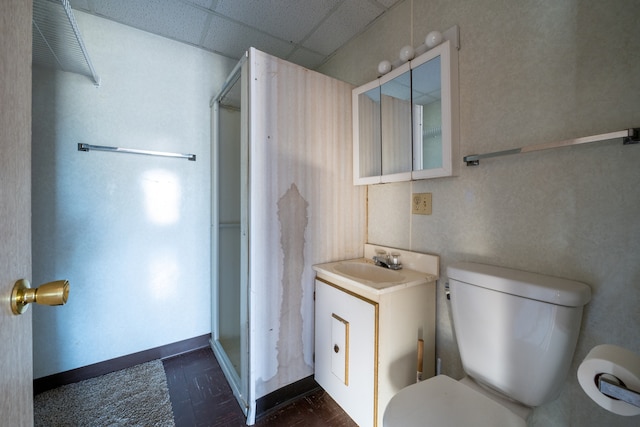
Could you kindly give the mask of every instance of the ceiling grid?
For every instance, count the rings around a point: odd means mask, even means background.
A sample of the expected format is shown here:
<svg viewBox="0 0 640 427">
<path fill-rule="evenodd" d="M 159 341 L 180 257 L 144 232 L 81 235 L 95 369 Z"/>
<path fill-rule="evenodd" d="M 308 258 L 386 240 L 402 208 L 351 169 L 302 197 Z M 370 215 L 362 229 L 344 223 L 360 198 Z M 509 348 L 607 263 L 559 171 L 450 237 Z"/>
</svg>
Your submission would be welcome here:
<svg viewBox="0 0 640 427">
<path fill-rule="evenodd" d="M 107 0 L 69 0 L 73 9 L 91 14 L 181 42 L 234 59 L 239 59 L 250 46 L 311 69 L 317 68 L 329 59 L 335 51 L 366 29 L 374 21 L 402 0 Z"/>
</svg>

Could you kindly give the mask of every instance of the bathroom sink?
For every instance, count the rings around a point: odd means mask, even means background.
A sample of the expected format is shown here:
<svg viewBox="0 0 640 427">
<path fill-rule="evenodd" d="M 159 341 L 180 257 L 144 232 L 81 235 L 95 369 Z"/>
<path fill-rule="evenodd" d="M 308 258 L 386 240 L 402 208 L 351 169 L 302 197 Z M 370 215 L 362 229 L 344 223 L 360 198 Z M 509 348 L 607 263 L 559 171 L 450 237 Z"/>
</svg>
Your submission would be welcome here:
<svg viewBox="0 0 640 427">
<path fill-rule="evenodd" d="M 316 277 L 336 286 L 377 301 L 380 295 L 428 283 L 435 283 L 437 275 L 412 269 L 406 265 L 400 270 L 392 270 L 374 264 L 371 257 L 350 259 L 314 265 L 313 268 L 316 272 Z M 429 259 L 421 259 L 415 265 L 429 265 Z"/>
<path fill-rule="evenodd" d="M 435 284 L 438 278 L 439 257 L 434 255 L 420 253 L 391 248 L 387 248 L 369 244 L 365 244 L 363 257 L 357 258 L 351 258 L 314 265 L 313 269 L 316 273 L 316 279 L 329 283 L 337 287 L 372 300 L 377 301 L 385 294 L 427 284 Z M 402 256 L 402 269 L 394 270 L 375 265 L 373 258 L 383 251 L 388 252 L 393 251 Z"/>
<path fill-rule="evenodd" d="M 369 263 L 349 261 L 344 261 L 335 265 L 335 271 L 354 278 L 360 280 L 377 283 L 399 282 L 404 281 L 405 277 L 400 271 L 391 270 Z"/>
</svg>

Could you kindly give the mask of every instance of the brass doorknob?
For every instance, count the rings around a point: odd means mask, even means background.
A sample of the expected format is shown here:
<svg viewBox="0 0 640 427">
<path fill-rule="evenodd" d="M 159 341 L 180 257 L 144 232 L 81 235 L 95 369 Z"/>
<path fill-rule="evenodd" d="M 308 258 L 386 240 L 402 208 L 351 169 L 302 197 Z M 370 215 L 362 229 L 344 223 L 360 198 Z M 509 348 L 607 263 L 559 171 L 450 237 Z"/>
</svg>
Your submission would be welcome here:
<svg viewBox="0 0 640 427">
<path fill-rule="evenodd" d="M 17 315 L 24 313 L 28 308 L 28 304 L 35 303 L 52 306 L 59 305 L 64 305 L 67 301 L 69 293 L 69 282 L 66 280 L 60 280 L 47 283 L 35 289 L 31 288 L 28 280 L 24 279 L 20 279 L 14 285 L 11 296 L 11 308 L 13 313 Z"/>
</svg>

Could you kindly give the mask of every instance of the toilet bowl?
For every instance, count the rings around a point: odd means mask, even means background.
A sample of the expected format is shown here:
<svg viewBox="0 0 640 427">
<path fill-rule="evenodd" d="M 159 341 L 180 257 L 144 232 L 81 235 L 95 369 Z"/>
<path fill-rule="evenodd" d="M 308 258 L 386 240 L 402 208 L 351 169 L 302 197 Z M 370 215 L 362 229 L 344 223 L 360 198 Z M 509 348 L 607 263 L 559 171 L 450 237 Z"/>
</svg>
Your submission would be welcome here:
<svg viewBox="0 0 640 427">
<path fill-rule="evenodd" d="M 457 381 L 445 375 L 440 375 L 404 388 L 391 399 L 384 414 L 383 426 L 403 426 L 407 427 L 418 426 L 459 427 L 463 426 L 486 427 L 526 427 L 525 419 L 480 391 L 475 390 L 461 381 Z"/>
<path fill-rule="evenodd" d="M 459 382 L 445 375 L 440 375 L 402 389 L 390 400 L 384 413 L 383 427 L 435 426 L 440 427 L 526 426 L 526 420 L 532 408 L 556 399 L 564 383 L 576 345 L 584 305 L 589 301 L 591 293 L 588 285 L 570 280 L 500 267 L 473 263 L 458 263 L 448 267 L 452 315 L 463 368 L 467 376 Z"/>
</svg>

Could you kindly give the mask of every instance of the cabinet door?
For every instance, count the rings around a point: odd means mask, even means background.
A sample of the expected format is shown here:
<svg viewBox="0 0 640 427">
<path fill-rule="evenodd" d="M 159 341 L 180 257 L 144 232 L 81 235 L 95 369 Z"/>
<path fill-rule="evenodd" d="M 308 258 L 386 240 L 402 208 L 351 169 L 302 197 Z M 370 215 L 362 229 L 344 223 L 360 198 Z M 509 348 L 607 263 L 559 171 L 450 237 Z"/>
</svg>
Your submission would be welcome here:
<svg viewBox="0 0 640 427">
<path fill-rule="evenodd" d="M 406 63 L 380 79 L 381 133 L 382 163 L 382 182 L 408 181 L 411 177 L 412 165 L 412 151 L 411 80 L 410 63 Z"/>
<path fill-rule="evenodd" d="M 421 179 L 455 175 L 454 166 L 454 157 L 458 157 L 458 83 L 457 58 L 456 49 L 450 41 L 446 41 L 411 62 L 413 117 L 413 179 Z"/>
<path fill-rule="evenodd" d="M 381 119 L 380 87 L 377 80 L 352 91 L 353 129 L 354 167 L 354 185 L 376 184 L 380 182 L 380 176 L 382 172 Z"/>
<path fill-rule="evenodd" d="M 315 379 L 350 416 L 361 427 L 374 426 L 377 413 L 375 398 L 377 394 L 377 331 L 378 307 L 376 303 L 348 293 L 324 282 L 316 280 L 315 345 Z"/>
<path fill-rule="evenodd" d="M 376 80 L 353 90 L 354 185 L 361 185 L 451 176 L 457 174 L 454 160 L 458 155 L 459 126 L 458 109 L 458 64 L 457 45 L 448 40 Z"/>
</svg>

